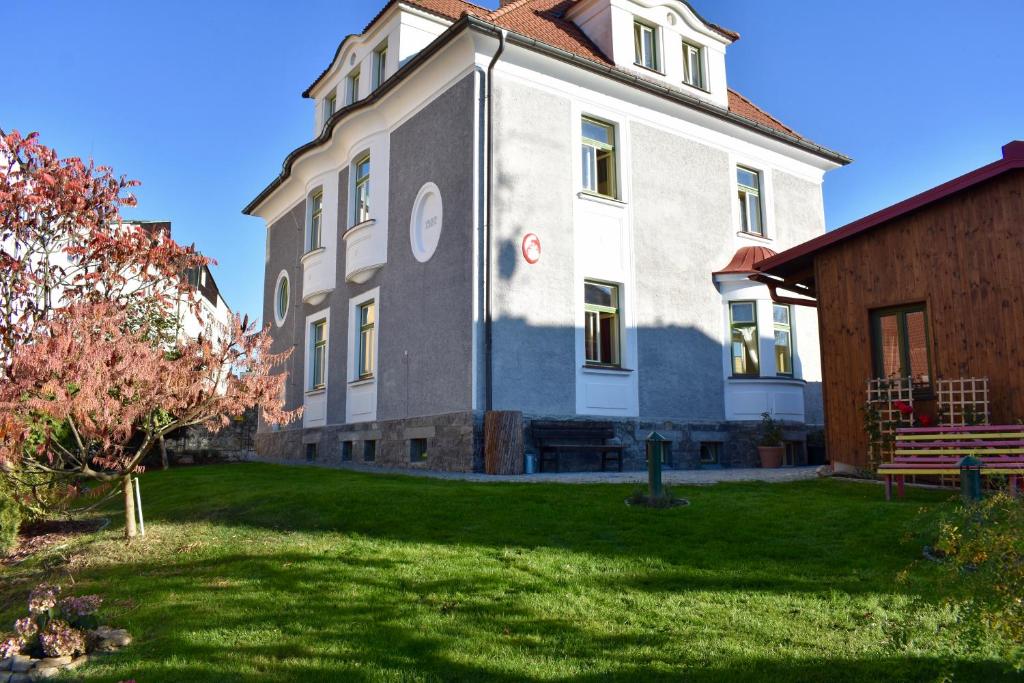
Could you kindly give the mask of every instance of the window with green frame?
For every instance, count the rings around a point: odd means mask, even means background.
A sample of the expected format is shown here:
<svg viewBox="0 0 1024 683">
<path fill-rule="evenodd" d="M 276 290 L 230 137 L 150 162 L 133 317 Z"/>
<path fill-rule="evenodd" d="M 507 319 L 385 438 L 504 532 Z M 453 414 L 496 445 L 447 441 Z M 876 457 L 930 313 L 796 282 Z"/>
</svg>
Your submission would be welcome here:
<svg viewBox="0 0 1024 683">
<path fill-rule="evenodd" d="M 791 306 L 777 303 L 773 305 L 774 331 L 774 345 L 777 376 L 794 376 L 792 330 L 793 325 L 792 316 Z"/>
<path fill-rule="evenodd" d="M 323 123 L 325 126 L 327 122 L 336 111 L 337 109 L 337 93 L 335 89 L 324 100 Z"/>
<path fill-rule="evenodd" d="M 359 100 L 360 78 L 360 72 L 357 68 L 347 77 L 347 104 L 353 104 Z"/>
<path fill-rule="evenodd" d="M 760 373 L 759 350 L 759 338 L 756 307 L 756 302 L 750 301 L 730 302 L 731 358 L 733 377 L 758 377 Z"/>
<path fill-rule="evenodd" d="M 323 244 L 322 239 L 322 223 L 323 193 L 322 189 L 317 189 L 312 192 L 309 198 L 309 223 L 307 245 L 307 252 L 322 248 Z"/>
<path fill-rule="evenodd" d="M 582 184 L 585 192 L 611 198 L 617 198 L 615 131 L 614 125 L 583 116 L 582 121 Z"/>
<path fill-rule="evenodd" d="M 366 155 L 355 162 L 354 166 L 355 172 L 355 214 L 354 219 L 356 224 L 369 220 L 370 216 L 369 198 L 370 188 L 370 156 Z"/>
<path fill-rule="evenodd" d="M 388 48 L 388 44 L 386 41 L 374 51 L 373 61 L 374 66 L 373 71 L 373 89 L 376 90 L 386 79 L 386 72 Z"/>
<path fill-rule="evenodd" d="M 310 390 L 316 390 L 324 388 L 326 383 L 326 359 L 327 339 L 326 335 L 327 327 L 326 320 L 319 320 L 311 323 L 311 354 L 309 386 Z"/>
<path fill-rule="evenodd" d="M 760 236 L 764 236 L 763 208 L 761 196 L 761 175 L 758 171 L 740 166 L 737 169 L 737 188 L 740 207 L 740 227 L 743 232 Z"/>
<path fill-rule="evenodd" d="M 929 334 L 925 304 L 915 304 L 871 311 L 873 366 L 877 378 L 911 378 L 914 388 L 928 388 L 932 382 L 931 360 L 929 346 Z"/>
<path fill-rule="evenodd" d="M 375 302 L 369 301 L 358 306 L 357 313 L 357 319 L 359 326 L 357 344 L 357 361 L 358 379 L 368 379 L 374 377 L 375 367 Z"/>
<path fill-rule="evenodd" d="M 619 288 L 615 285 L 592 281 L 585 281 L 585 357 L 587 365 L 617 367 L 621 366 L 620 333 L 620 315 Z"/>
</svg>

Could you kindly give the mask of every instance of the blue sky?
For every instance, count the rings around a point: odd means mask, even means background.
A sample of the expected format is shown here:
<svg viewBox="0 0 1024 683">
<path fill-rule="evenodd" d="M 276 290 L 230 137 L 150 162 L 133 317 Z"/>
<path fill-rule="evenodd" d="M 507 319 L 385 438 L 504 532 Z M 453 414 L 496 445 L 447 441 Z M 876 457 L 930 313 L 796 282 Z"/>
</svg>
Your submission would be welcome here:
<svg viewBox="0 0 1024 683">
<path fill-rule="evenodd" d="M 177 240 L 195 245 L 220 263 L 214 272 L 227 300 L 236 310 L 261 315 L 265 234 L 260 219 L 241 216 L 240 209 L 275 176 L 286 153 L 311 138 L 312 105 L 299 94 L 327 64 L 343 36 L 361 29 L 386 0 L 309 0 L 298 2 L 239 0 L 116 3 L 69 0 L 5 0 L 4 21 L 26 37 L 8 44 L 0 84 L 0 128 L 36 131 L 62 154 L 93 158 L 143 182 L 132 218 L 171 219 Z M 826 177 L 826 223 L 833 228 L 998 158 L 1002 144 L 1024 136 L 1024 42 L 1012 38 L 1024 22 L 1024 1 L 900 0 L 846 2 L 813 0 L 693 0 L 694 6 L 710 20 L 742 33 L 728 55 L 730 85 L 807 137 L 854 157 L 855 163 Z"/>
</svg>

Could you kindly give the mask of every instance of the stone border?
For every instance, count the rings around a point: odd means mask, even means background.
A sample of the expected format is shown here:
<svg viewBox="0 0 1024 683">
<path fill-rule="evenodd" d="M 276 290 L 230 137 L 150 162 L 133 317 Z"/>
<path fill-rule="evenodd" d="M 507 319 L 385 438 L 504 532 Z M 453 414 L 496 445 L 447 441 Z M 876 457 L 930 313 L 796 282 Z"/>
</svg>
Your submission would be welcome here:
<svg viewBox="0 0 1024 683">
<path fill-rule="evenodd" d="M 87 641 L 90 645 L 91 654 L 84 654 L 77 657 L 65 656 L 59 657 L 33 658 L 26 655 L 18 654 L 0 661 L 0 683 L 24 683 L 54 677 L 65 671 L 75 669 L 102 654 L 116 651 L 132 643 L 132 636 L 125 630 L 101 626 L 94 630 L 87 632 Z"/>
</svg>

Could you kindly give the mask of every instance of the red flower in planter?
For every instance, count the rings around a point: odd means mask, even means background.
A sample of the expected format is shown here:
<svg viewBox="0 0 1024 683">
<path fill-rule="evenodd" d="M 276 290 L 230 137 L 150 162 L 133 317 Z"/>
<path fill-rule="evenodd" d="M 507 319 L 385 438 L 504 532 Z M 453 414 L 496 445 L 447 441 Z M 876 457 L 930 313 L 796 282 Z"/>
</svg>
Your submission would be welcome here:
<svg viewBox="0 0 1024 683">
<path fill-rule="evenodd" d="M 921 427 L 931 427 L 933 423 L 933 420 L 931 416 L 926 414 L 921 414 L 916 417 L 918 422 Z"/>
<path fill-rule="evenodd" d="M 895 401 L 893 405 L 901 414 L 905 416 L 909 416 L 913 414 L 913 408 L 905 402 L 901 401 Z"/>
</svg>

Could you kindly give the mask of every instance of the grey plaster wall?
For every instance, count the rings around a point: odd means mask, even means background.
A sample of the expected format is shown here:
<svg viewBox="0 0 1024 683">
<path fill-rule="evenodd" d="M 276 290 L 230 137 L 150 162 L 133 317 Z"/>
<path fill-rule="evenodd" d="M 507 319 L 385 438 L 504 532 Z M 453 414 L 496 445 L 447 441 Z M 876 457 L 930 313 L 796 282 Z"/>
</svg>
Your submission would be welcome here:
<svg viewBox="0 0 1024 683">
<path fill-rule="evenodd" d="M 388 263 L 365 287 L 381 286 L 379 336 L 378 419 L 383 420 L 472 410 L 472 309 L 473 293 L 472 242 L 474 238 L 473 191 L 474 75 L 468 75 L 393 132 L 390 143 Z M 410 247 L 409 226 L 415 197 L 426 182 L 437 184 L 443 201 L 443 226 L 436 252 L 427 263 L 417 262 Z"/>
<path fill-rule="evenodd" d="M 572 207 L 574 150 L 571 141 L 571 107 L 570 100 L 496 77 L 494 107 L 495 168 L 493 206 L 493 356 L 495 409 L 520 410 L 529 414 L 570 415 L 575 413 L 574 247 Z M 529 266 L 521 256 L 522 237 L 531 232 L 541 236 L 543 253 L 539 263 Z"/>
<path fill-rule="evenodd" d="M 346 252 L 342 235 L 347 224 L 347 202 L 349 178 L 349 170 L 347 166 L 338 173 L 338 204 L 337 213 L 339 224 L 338 247 L 336 257 L 336 270 L 338 282 L 328 301 L 330 312 L 330 324 L 328 352 L 328 371 L 327 420 L 328 424 L 344 422 L 348 379 L 347 371 L 348 331 L 348 301 L 352 294 L 344 278 L 346 258 Z"/>
<path fill-rule="evenodd" d="M 630 127 L 632 163 L 632 203 L 638 337 L 640 414 L 643 419 L 669 418 L 695 420 L 724 420 L 724 390 L 722 365 L 723 307 L 721 295 L 713 282 L 712 272 L 729 261 L 736 248 L 730 237 L 732 190 L 727 153 L 635 122 Z"/>
</svg>

